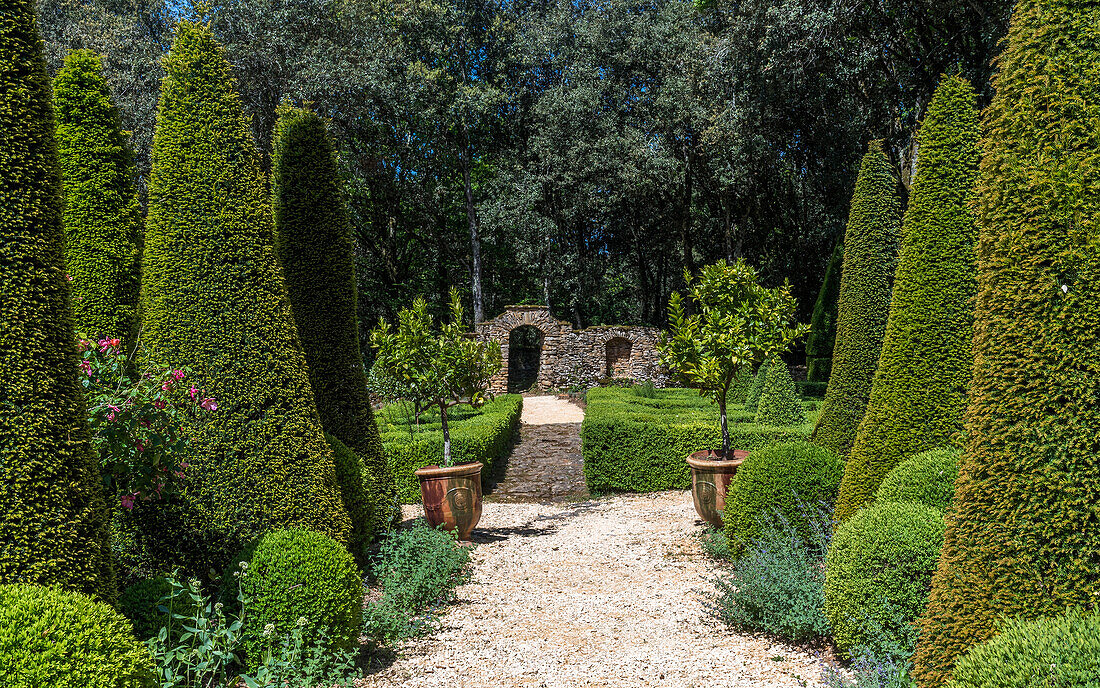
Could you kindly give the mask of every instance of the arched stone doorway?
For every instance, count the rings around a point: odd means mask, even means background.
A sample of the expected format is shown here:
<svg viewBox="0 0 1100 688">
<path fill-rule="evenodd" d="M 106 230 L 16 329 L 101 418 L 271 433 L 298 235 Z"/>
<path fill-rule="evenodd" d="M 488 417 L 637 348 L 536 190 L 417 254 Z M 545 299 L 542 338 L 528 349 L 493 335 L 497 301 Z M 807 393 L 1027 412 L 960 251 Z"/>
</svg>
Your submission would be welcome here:
<svg viewBox="0 0 1100 688">
<path fill-rule="evenodd" d="M 508 372 L 507 389 L 508 393 L 517 393 L 526 391 L 535 386 L 539 378 L 543 341 L 543 332 L 538 328 L 531 325 L 522 325 L 511 330 L 509 334 L 508 351 Z"/>
<path fill-rule="evenodd" d="M 609 379 L 632 379 L 631 355 L 633 346 L 632 341 L 624 337 L 614 337 L 606 342 L 606 359 L 605 376 Z"/>
</svg>

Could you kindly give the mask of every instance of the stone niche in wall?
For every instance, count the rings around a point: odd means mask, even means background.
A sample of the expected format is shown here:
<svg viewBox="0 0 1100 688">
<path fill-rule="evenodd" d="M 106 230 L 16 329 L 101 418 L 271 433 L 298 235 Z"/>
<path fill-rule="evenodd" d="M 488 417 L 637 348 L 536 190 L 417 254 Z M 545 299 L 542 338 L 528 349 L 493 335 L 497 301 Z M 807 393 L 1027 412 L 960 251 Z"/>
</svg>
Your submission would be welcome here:
<svg viewBox="0 0 1100 688">
<path fill-rule="evenodd" d="M 668 386 L 669 372 L 660 364 L 656 348 L 659 332 L 658 328 L 630 326 L 601 326 L 578 330 L 573 329 L 570 323 L 553 318 L 546 306 L 507 306 L 504 313 L 492 320 L 475 324 L 475 336 L 482 341 L 500 342 L 503 358 L 501 372 L 490 381 L 490 390 L 495 393 L 564 389 L 575 386 L 592 387 L 607 379 L 626 379 L 638 383 L 649 381 L 660 387 Z"/>
</svg>

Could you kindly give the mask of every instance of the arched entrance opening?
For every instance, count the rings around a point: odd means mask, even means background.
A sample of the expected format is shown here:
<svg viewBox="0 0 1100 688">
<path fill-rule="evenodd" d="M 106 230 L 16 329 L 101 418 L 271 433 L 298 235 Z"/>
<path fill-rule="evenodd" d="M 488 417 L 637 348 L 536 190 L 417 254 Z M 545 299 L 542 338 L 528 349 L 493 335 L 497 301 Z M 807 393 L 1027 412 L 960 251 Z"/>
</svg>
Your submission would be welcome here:
<svg viewBox="0 0 1100 688">
<path fill-rule="evenodd" d="M 517 393 L 529 390 L 538 382 L 543 340 L 543 332 L 533 325 L 524 325 L 515 328 L 509 333 L 508 354 L 508 371 L 507 392 L 512 393 Z"/>
<path fill-rule="evenodd" d="M 606 364 L 605 377 L 609 379 L 632 379 L 631 360 L 632 343 L 629 339 L 622 337 L 616 337 L 609 340 L 606 345 Z"/>
</svg>

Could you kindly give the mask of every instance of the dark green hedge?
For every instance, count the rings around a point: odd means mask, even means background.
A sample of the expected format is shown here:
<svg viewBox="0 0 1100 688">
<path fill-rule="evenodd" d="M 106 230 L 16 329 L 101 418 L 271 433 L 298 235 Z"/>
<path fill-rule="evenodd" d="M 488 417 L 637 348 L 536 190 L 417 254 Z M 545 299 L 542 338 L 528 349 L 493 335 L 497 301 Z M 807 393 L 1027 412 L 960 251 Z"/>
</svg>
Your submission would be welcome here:
<svg viewBox="0 0 1100 688">
<path fill-rule="evenodd" d="M 602 388 L 590 390 L 587 395 L 587 409 L 581 431 L 586 484 L 593 493 L 618 492 L 648 492 L 672 489 L 688 489 L 691 483 L 690 469 L 685 460 L 688 454 L 696 451 L 722 448 L 717 408 L 693 389 L 660 389 L 655 398 L 644 398 L 627 389 Z M 738 404 L 728 407 L 729 427 L 733 449 L 757 450 L 775 442 L 807 439 L 812 426 L 810 422 L 797 426 L 778 427 L 756 425 L 753 415 Z"/>
<path fill-rule="evenodd" d="M 932 100 L 919 134 L 920 159 L 903 225 L 903 238 L 883 344 L 866 411 L 851 451 L 837 503 L 836 518 L 842 522 L 871 500 L 885 475 L 909 455 L 958 442 L 972 365 L 973 298 L 976 287 L 976 228 L 970 207 L 978 169 L 978 116 L 975 107 L 976 94 L 966 79 L 951 75 L 943 79 Z"/>
<path fill-rule="evenodd" d="M 149 200 L 141 295 L 144 360 L 194 368 L 197 382 L 218 401 L 218 409 L 193 431 L 187 482 L 183 495 L 170 506 L 145 505 L 133 511 L 141 521 L 142 543 L 166 571 L 180 566 L 197 577 L 220 569 L 244 544 L 265 532 L 281 528 L 306 528 L 348 543 L 351 524 L 340 497 L 331 450 L 325 442 L 287 292 L 274 248 L 270 203 L 260 162 L 224 50 L 205 26 L 184 21 L 179 23 L 172 49 L 166 58 L 148 188 Z"/>
<path fill-rule="evenodd" d="M 1019 0 L 994 80 L 995 96 L 985 112 L 976 208 L 979 232 L 978 283 L 975 311 L 974 364 L 964 425 L 965 440 L 955 500 L 914 663 L 916 680 L 924 687 L 939 686 L 949 677 L 955 657 L 995 634 L 1003 618 L 1052 616 L 1074 607 L 1091 608 L 1100 598 L 1100 311 L 1100 208 L 1098 138 L 1100 118 L 1100 3 Z"/>
<path fill-rule="evenodd" d="M 406 404 L 391 404 L 377 414 L 384 448 L 389 468 L 396 481 L 398 499 L 404 503 L 415 503 L 421 500 L 419 482 L 414 473 L 420 467 L 440 464 L 443 454 L 443 439 L 438 412 L 425 412 L 418 427 L 405 416 Z M 518 427 L 522 408 L 522 397 L 518 395 L 502 395 L 475 410 L 467 406 L 454 407 L 447 412 L 450 425 L 452 459 L 456 465 L 465 463 L 480 462 L 484 464 L 483 478 L 487 477 L 497 461 L 509 452 Z"/>
<path fill-rule="evenodd" d="M 361 458 L 346 445 L 329 433 L 325 433 L 325 439 L 332 451 L 337 482 L 340 487 L 341 498 L 351 522 L 351 535 L 348 548 L 360 566 L 367 565 L 368 549 L 374 536 L 385 528 L 392 498 L 382 494 L 374 480 L 375 471 L 369 470 Z"/>
<path fill-rule="evenodd" d="M 132 156 L 127 135 L 122 132 L 118 111 L 111 102 L 99 55 L 89 50 L 76 50 L 68 55 L 54 81 L 54 101 L 58 120 L 57 141 L 66 201 L 64 214 L 67 268 L 70 274 L 76 330 L 92 337 L 120 337 L 128 351 L 135 345 L 142 235 L 142 220 L 134 185 Z"/>
<path fill-rule="evenodd" d="M 823 399 L 827 389 L 827 383 L 810 381 L 795 381 L 795 385 L 796 389 L 801 396 L 805 398 Z"/>
<path fill-rule="evenodd" d="M 0 14 L 0 353 L 0 583 L 56 584 L 110 601 L 117 595 L 108 545 L 108 512 L 103 497 L 97 457 L 90 445 L 86 406 L 78 375 L 76 345 L 65 267 L 60 174 L 54 139 L 54 120 L 50 89 L 32 1 L 6 1 Z"/>
<path fill-rule="evenodd" d="M 844 241 L 844 255 L 831 374 L 821 414 L 813 433 L 813 441 L 844 457 L 848 455 L 865 411 L 882 344 L 891 296 L 891 283 L 895 272 L 899 235 L 900 206 L 893 166 L 884 154 L 881 141 L 873 141 L 864 157 L 857 180 Z"/>
<path fill-rule="evenodd" d="M 806 341 L 807 371 L 807 380 L 811 382 L 827 384 L 831 371 L 832 356 L 835 344 L 837 311 L 844 252 L 843 242 L 838 242 L 829 260 L 823 283 L 817 298 L 811 320 L 811 331 Z"/>
</svg>

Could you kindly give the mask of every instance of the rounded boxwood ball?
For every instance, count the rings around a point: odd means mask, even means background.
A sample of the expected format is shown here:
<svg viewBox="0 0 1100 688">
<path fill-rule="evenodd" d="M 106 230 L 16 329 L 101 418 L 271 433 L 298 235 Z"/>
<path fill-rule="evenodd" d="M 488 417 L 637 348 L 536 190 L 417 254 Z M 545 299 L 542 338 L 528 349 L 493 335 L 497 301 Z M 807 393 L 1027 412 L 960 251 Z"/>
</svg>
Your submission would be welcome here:
<svg viewBox="0 0 1100 688">
<path fill-rule="evenodd" d="M 311 647 L 320 644 L 322 627 L 328 631 L 330 649 L 349 650 L 357 641 L 362 627 L 363 585 L 353 557 L 344 546 L 324 534 L 303 530 L 278 530 L 264 535 L 256 543 L 241 580 L 241 588 L 247 600 L 245 622 L 250 638 L 246 646 L 250 660 L 254 665 L 260 658 L 265 626 L 273 624 L 275 638 L 291 633 L 301 617 L 306 619 L 303 635 L 305 645 Z"/>
<path fill-rule="evenodd" d="M 917 454 L 902 462 L 888 473 L 875 495 L 875 502 L 918 502 L 945 512 L 953 503 L 960 453 L 958 449 L 948 448 L 928 451 Z"/>
<path fill-rule="evenodd" d="M 732 553 L 736 555 L 761 534 L 763 522 L 773 518 L 777 512 L 785 518 L 809 541 L 810 535 L 807 513 L 823 508 L 830 509 L 835 500 L 843 472 L 843 461 L 828 449 L 803 441 L 775 444 L 751 453 L 739 468 L 731 483 L 726 500 L 724 515 L 725 530 Z"/>
<path fill-rule="evenodd" d="M 108 605 L 80 594 L 53 588 L 17 584 L 0 586 L 0 666 L 6 679 L 5 688 L 152 688 L 157 685 L 149 650 L 133 636 L 130 622 Z"/>
<path fill-rule="evenodd" d="M 1100 614 L 1085 615 L 1075 610 L 1060 616 L 1030 621 L 1010 620 L 998 636 L 971 649 L 958 660 L 947 688 L 1046 688 L 1053 685 L 1062 688 L 1095 688 L 1100 685 Z"/>
<path fill-rule="evenodd" d="M 826 556 L 825 611 L 834 632 L 835 645 L 843 655 L 853 648 L 873 642 L 877 638 L 900 640 L 908 636 L 908 627 L 924 611 L 931 579 L 943 544 L 945 525 L 941 512 L 929 506 L 912 502 L 890 502 L 870 506 L 859 511 L 837 529 Z"/>
</svg>

